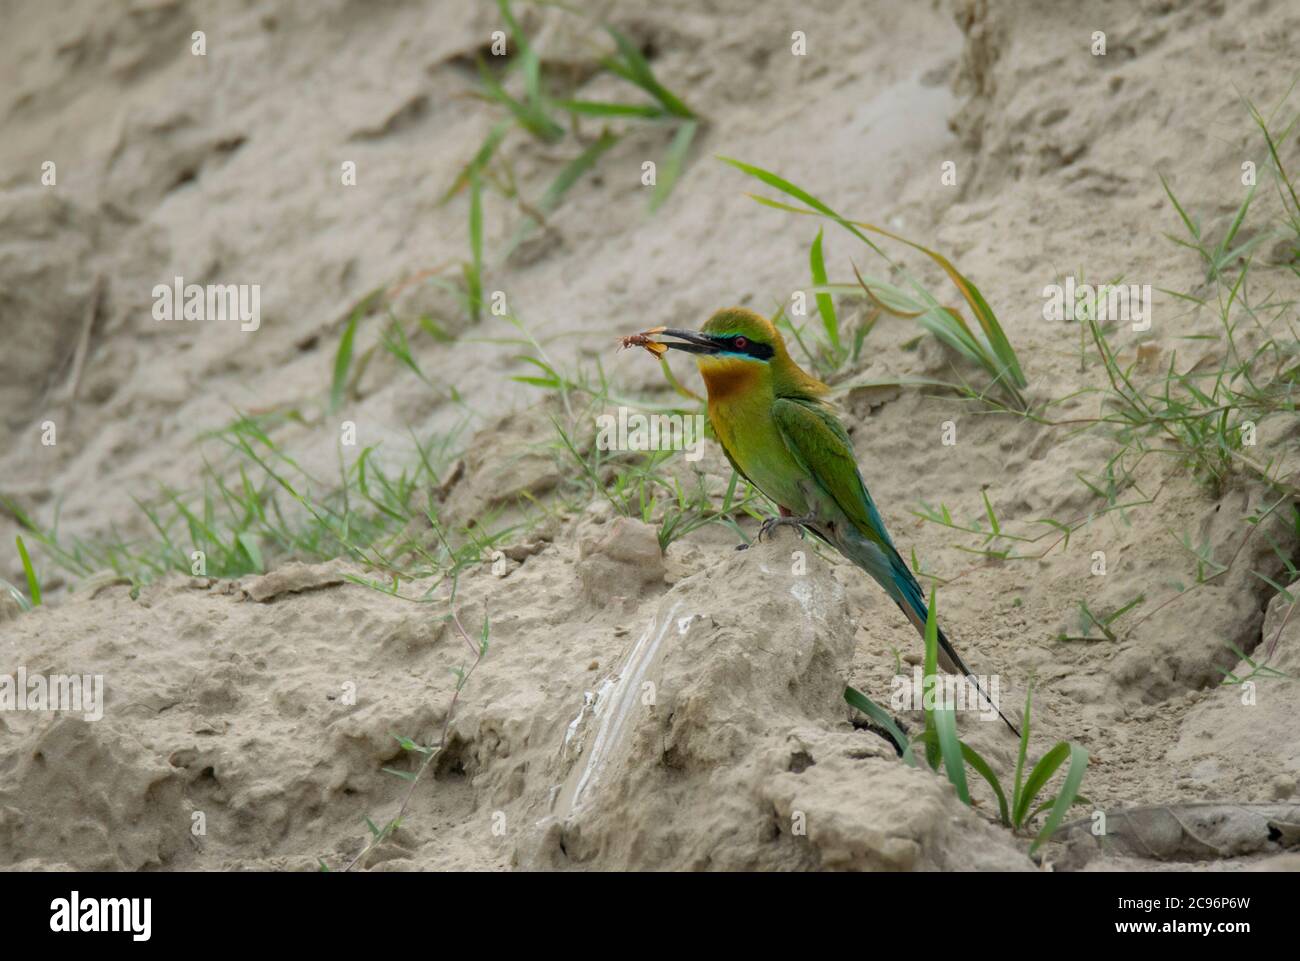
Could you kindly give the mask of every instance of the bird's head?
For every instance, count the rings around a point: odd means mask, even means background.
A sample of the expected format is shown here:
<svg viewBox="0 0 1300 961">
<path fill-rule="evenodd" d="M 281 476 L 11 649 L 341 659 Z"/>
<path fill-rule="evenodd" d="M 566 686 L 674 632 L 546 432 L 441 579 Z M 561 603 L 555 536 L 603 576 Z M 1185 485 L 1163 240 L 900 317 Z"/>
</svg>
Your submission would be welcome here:
<svg viewBox="0 0 1300 961">
<path fill-rule="evenodd" d="M 680 342 L 665 341 L 665 346 L 695 354 L 703 370 L 709 360 L 725 361 L 730 360 L 763 364 L 770 362 L 779 349 L 784 352 L 781 335 L 767 319 L 745 308 L 730 308 L 715 312 L 698 332 L 666 328 L 657 336 L 677 338 Z"/>
<path fill-rule="evenodd" d="M 809 393 L 823 393 L 826 388 L 801 370 L 790 358 L 780 332 L 764 317 L 746 308 L 734 307 L 715 312 L 698 332 L 668 328 L 657 333 L 657 337 L 672 337 L 681 342 L 663 340 L 664 346 L 694 354 L 711 396 L 778 380 L 797 379 Z"/>
</svg>

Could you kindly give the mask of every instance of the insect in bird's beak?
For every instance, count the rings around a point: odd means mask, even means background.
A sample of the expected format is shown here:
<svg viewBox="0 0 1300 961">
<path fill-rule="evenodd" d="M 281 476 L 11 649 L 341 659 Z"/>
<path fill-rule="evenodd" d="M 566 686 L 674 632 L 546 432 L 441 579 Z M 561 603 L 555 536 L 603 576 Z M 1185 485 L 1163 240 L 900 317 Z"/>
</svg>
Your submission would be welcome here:
<svg viewBox="0 0 1300 961">
<path fill-rule="evenodd" d="M 620 338 L 621 348 L 626 349 L 632 347 L 641 347 L 645 349 L 653 356 L 658 357 L 667 351 L 668 346 L 653 339 L 654 335 L 664 331 L 664 327 L 656 327 L 640 333 L 625 336 Z"/>
<path fill-rule="evenodd" d="M 659 327 L 621 338 L 623 348 L 638 346 L 645 348 L 657 357 L 670 348 L 698 354 L 712 354 L 718 352 L 719 347 L 707 336 L 691 331 Z M 658 335 L 671 337 L 684 342 L 661 342 L 653 338 Z"/>
</svg>

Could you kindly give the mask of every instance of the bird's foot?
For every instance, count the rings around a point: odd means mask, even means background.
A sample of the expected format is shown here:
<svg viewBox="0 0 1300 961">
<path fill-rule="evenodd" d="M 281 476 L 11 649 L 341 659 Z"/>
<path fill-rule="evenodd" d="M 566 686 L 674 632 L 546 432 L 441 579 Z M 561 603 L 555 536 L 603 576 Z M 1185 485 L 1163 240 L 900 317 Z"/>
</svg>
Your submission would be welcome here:
<svg viewBox="0 0 1300 961">
<path fill-rule="evenodd" d="M 800 516 L 783 514 L 780 516 L 767 518 L 760 526 L 756 540 L 761 541 L 764 536 L 770 536 L 778 527 L 789 526 L 801 529 L 815 520 L 815 516 L 811 514 Z"/>
</svg>

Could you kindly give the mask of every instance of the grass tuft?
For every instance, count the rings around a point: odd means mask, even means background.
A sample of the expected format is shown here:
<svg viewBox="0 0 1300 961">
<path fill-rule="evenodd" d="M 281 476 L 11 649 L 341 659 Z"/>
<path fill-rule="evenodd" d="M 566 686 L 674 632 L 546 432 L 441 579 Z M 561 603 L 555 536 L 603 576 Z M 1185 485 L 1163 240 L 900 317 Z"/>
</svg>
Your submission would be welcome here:
<svg viewBox="0 0 1300 961">
<path fill-rule="evenodd" d="M 938 683 L 937 598 L 932 592 L 925 627 L 923 729 L 913 740 L 924 746 L 926 761 L 933 771 L 942 768 L 959 799 L 968 806 L 972 805 L 966 774 L 967 764 L 988 783 L 997 801 L 1002 826 L 1024 833 L 1037 815 L 1048 812 L 1029 849 L 1030 856 L 1056 831 L 1070 806 L 1089 801 L 1078 793 L 1088 764 L 1088 753 L 1081 745 L 1060 741 L 1041 757 L 1025 778 L 1031 724 L 1032 680 L 1027 691 L 1016 766 L 1010 799 L 991 765 L 973 748 L 958 738 L 955 707 L 934 694 Z M 919 766 L 912 744 L 887 711 L 849 685 L 844 692 L 845 700 L 890 734 L 905 764 Z M 1036 804 L 1050 780 L 1068 759 L 1070 763 L 1057 793 Z"/>
<path fill-rule="evenodd" d="M 995 314 L 978 288 L 944 256 L 924 246 L 878 226 L 844 217 L 802 188 L 765 169 L 727 157 L 719 157 L 722 161 L 799 202 L 800 206 L 753 194 L 749 196 L 763 205 L 790 213 L 824 217 L 838 224 L 863 242 L 892 268 L 900 270 L 911 292 L 880 281 L 873 283 L 861 282 L 862 290 L 876 306 L 899 317 L 912 319 L 958 353 L 982 367 L 992 377 L 992 385 L 1003 390 L 1020 410 L 1028 406 L 1020 391 L 1028 385 L 1018 360 Z M 975 332 L 959 310 L 943 305 L 925 288 L 905 271 L 865 234 L 864 230 L 903 244 L 924 254 L 942 269 L 959 292 L 980 328 Z M 813 256 L 815 281 L 822 249 L 818 241 Z M 822 297 L 835 289 L 823 284 L 818 295 L 819 310 Z M 823 323 L 827 323 L 827 312 L 822 310 Z"/>
</svg>

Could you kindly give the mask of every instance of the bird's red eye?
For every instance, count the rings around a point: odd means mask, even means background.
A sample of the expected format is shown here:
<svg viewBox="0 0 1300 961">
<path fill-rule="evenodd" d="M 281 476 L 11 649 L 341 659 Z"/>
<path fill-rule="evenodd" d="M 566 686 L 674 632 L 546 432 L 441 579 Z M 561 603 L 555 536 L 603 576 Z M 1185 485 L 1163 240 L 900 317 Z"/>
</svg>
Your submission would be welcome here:
<svg viewBox="0 0 1300 961">
<path fill-rule="evenodd" d="M 734 347 L 739 350 L 745 350 L 749 344 L 748 339 L 742 336 L 734 337 L 733 343 Z"/>
</svg>

